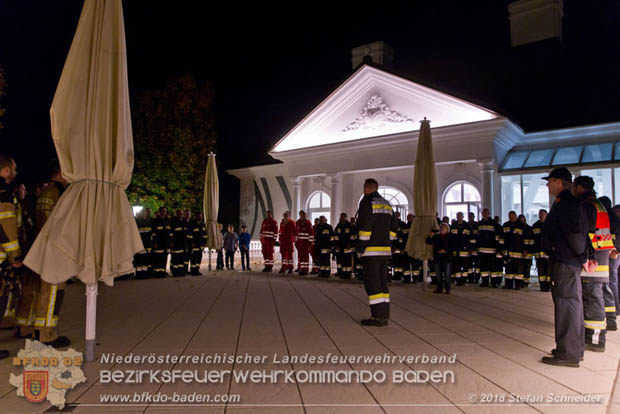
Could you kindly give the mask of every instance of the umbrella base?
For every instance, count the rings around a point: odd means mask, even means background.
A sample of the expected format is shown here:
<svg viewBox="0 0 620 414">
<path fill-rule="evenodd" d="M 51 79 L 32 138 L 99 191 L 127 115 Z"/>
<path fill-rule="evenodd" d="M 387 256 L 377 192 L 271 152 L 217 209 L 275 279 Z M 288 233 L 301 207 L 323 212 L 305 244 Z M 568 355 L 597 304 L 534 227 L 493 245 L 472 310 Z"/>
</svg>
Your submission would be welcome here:
<svg viewBox="0 0 620 414">
<path fill-rule="evenodd" d="M 87 362 L 91 362 L 95 360 L 96 356 L 96 350 L 95 352 L 96 344 L 94 339 L 92 340 L 85 340 L 85 350 L 84 355 L 85 359 Z"/>
</svg>

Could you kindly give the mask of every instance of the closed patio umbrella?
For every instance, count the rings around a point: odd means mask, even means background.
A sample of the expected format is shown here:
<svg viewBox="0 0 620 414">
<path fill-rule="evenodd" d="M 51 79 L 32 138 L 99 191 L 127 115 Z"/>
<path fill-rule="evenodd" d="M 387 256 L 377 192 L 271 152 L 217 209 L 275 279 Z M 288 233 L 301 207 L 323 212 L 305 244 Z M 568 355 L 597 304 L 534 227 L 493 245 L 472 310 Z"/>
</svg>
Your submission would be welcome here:
<svg viewBox="0 0 620 414">
<path fill-rule="evenodd" d="M 424 281 L 427 282 L 428 270 L 428 260 L 432 259 L 432 247 L 426 243 L 426 239 L 430 234 L 432 230 L 436 230 L 438 226 L 436 219 L 437 205 L 437 183 L 430 125 L 430 121 L 425 118 L 421 121 L 414 172 L 413 195 L 415 218 L 410 230 L 410 236 L 407 241 L 406 250 L 411 257 L 424 261 Z"/>
<path fill-rule="evenodd" d="M 207 246 L 209 250 L 209 270 L 211 270 L 211 249 L 221 249 L 223 243 L 221 231 L 219 231 L 217 222 L 219 206 L 219 183 L 215 158 L 215 154 L 211 152 L 209 155 L 205 177 L 204 196 L 203 205 L 205 222 L 207 230 Z"/>
<path fill-rule="evenodd" d="M 69 184 L 38 236 L 25 260 L 25 264 L 50 283 L 61 283 L 75 275 L 87 285 L 86 360 L 94 360 L 97 282 L 101 281 L 112 287 L 115 277 L 132 272 L 134 253 L 144 250 L 125 191 L 131 180 L 134 158 L 128 87 L 124 26 L 121 0 L 85 0 L 76 32 L 50 110 L 52 134 L 63 176 Z"/>
</svg>

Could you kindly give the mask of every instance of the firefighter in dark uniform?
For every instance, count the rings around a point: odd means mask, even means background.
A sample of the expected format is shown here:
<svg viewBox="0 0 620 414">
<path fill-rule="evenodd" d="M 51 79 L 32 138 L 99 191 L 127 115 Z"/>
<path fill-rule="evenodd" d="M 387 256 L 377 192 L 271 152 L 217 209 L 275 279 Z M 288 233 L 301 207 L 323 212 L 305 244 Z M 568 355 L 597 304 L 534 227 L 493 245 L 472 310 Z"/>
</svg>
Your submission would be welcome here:
<svg viewBox="0 0 620 414">
<path fill-rule="evenodd" d="M 549 259 L 542 249 L 541 241 L 542 229 L 548 213 L 546 209 L 539 209 L 539 219 L 532 227 L 533 251 L 536 262 L 540 290 L 544 292 L 550 292 L 549 262 Z"/>
<path fill-rule="evenodd" d="M 312 259 L 312 269 L 309 274 L 319 274 L 318 256 L 316 252 L 316 241 L 315 239 L 316 229 L 318 226 L 320 221 L 319 218 L 315 218 L 314 222 L 312 226 L 312 232 L 309 239 L 310 241 L 310 255 Z"/>
<path fill-rule="evenodd" d="M 353 263 L 352 258 L 354 251 L 354 245 L 351 240 L 352 230 L 352 225 L 347 219 L 347 213 L 341 213 L 339 222 L 335 230 L 335 249 L 337 256 L 337 272 L 339 277 L 343 279 L 350 279 L 353 269 Z"/>
<path fill-rule="evenodd" d="M 406 251 L 406 247 L 408 240 L 410 231 L 414 218 L 414 214 L 407 214 L 407 223 L 401 223 L 399 227 L 400 229 L 398 235 L 399 243 L 403 253 L 403 263 L 404 267 L 403 272 L 403 283 L 415 283 L 420 281 L 420 261 L 410 256 Z"/>
<path fill-rule="evenodd" d="M 406 228 L 406 223 L 401 220 L 401 216 L 399 212 L 395 211 L 394 215 L 397 221 L 397 233 L 396 237 L 393 241 L 393 252 L 392 259 L 395 264 L 395 271 L 393 280 L 403 280 L 404 282 L 405 276 L 404 274 L 407 263 L 405 248 L 406 248 L 406 241 L 403 245 L 402 231 Z"/>
<path fill-rule="evenodd" d="M 526 227 L 517 218 L 516 212 L 510 210 L 509 215 L 509 221 L 504 223 L 500 243 L 506 272 L 504 289 L 514 289 L 519 290 L 523 285 L 524 273 L 523 269 L 524 265 L 523 259 L 527 254 L 525 242 L 526 232 Z"/>
<path fill-rule="evenodd" d="M 139 212 L 136 218 L 136 222 L 140 235 L 145 250 L 136 254 L 134 257 L 134 266 L 136 269 L 136 279 L 146 279 L 152 276 L 151 274 L 152 270 L 151 258 L 152 240 L 151 215 L 151 209 L 146 207 L 143 211 Z"/>
<path fill-rule="evenodd" d="M 350 217 L 351 229 L 351 246 L 353 247 L 352 262 L 352 266 L 353 272 L 355 276 L 358 280 L 363 280 L 363 275 L 362 266 L 361 262 L 357 256 L 356 252 L 356 248 L 358 241 L 358 227 L 356 223 L 355 217 Z"/>
<path fill-rule="evenodd" d="M 476 215 L 471 211 L 468 215 L 468 223 L 471 228 L 471 237 L 470 241 L 471 245 L 470 256 L 471 256 L 470 267 L 468 271 L 467 281 L 471 284 L 473 283 L 478 284 L 480 280 L 480 261 L 478 256 L 478 252 L 477 248 L 478 244 L 478 224 L 476 220 Z"/>
<path fill-rule="evenodd" d="M 518 220 L 523 224 L 524 228 L 524 245 L 525 251 L 523 259 L 522 257 L 523 265 L 523 286 L 527 287 L 529 284 L 531 274 L 531 270 L 533 259 L 534 240 L 532 231 L 531 227 L 527 223 L 527 218 L 522 214 L 518 216 Z"/>
<path fill-rule="evenodd" d="M 464 285 L 469 271 L 471 260 L 470 252 L 471 248 L 471 241 L 472 237 L 471 228 L 468 223 L 463 220 L 464 216 L 462 212 L 458 212 L 456 220 L 451 227 L 450 239 L 453 250 L 453 267 L 452 275 L 453 279 L 458 286 Z"/>
<path fill-rule="evenodd" d="M 609 281 L 609 257 L 614 248 L 611 232 L 609 215 L 606 209 L 596 196 L 593 179 L 588 176 L 581 176 L 574 179 L 573 194 L 581 203 L 588 219 L 588 230 L 591 243 L 591 253 L 589 258 L 593 259 L 594 266 L 581 272 L 582 292 L 584 314 L 585 336 L 585 349 L 597 352 L 605 352 L 606 338 L 605 289 Z"/>
<path fill-rule="evenodd" d="M 358 252 L 361 256 L 364 269 L 364 286 L 368 296 L 371 314 L 371 318 L 360 321 L 364 326 L 387 326 L 390 313 L 390 299 L 388 287 L 389 282 L 388 275 L 388 265 L 392 249 L 391 245 L 398 229 L 398 222 L 388 201 L 383 198 L 378 192 L 378 182 L 371 178 L 364 182 L 364 196 L 360 202 L 356 220 L 359 227 L 359 235 Z"/>
<path fill-rule="evenodd" d="M 186 209 L 186 216 L 190 216 L 187 221 L 186 236 L 187 249 L 189 258 L 189 270 L 191 275 L 196 276 L 201 276 L 200 267 L 202 259 L 203 245 L 201 230 L 201 225 L 197 218 L 191 217 L 191 212 Z"/>
<path fill-rule="evenodd" d="M 197 212 L 199 213 L 196 213 L 196 220 L 198 223 L 200 231 L 200 237 L 201 255 L 201 259 L 202 261 L 202 256 L 204 252 L 207 248 L 208 234 L 203 214 L 201 212 Z"/>
<path fill-rule="evenodd" d="M 0 154 L 0 323 L 2 320 L 6 310 L 10 293 L 16 291 L 17 287 L 17 279 L 22 274 L 23 268 L 22 262 L 23 256 L 21 248 L 18 240 L 18 232 L 16 208 L 13 202 L 13 192 L 14 188 L 12 182 L 15 178 L 17 174 L 16 165 L 15 161 L 10 157 Z M 0 359 L 8 358 L 9 352 L 6 350 L 0 350 Z"/>
<path fill-rule="evenodd" d="M 580 204 L 571 192 L 572 182 L 572 174 L 565 168 L 556 168 L 545 178 L 550 195 L 556 198 L 543 225 L 541 243 L 543 250 L 549 257 L 551 288 L 554 305 L 555 337 L 556 348 L 550 352 L 554 355 L 542 357 L 541 362 L 552 365 L 562 366 L 579 367 L 579 361 L 583 357 L 585 345 L 585 334 L 583 317 L 582 286 L 580 282 L 581 268 L 588 263 L 588 248 L 587 219 Z"/>
<path fill-rule="evenodd" d="M 184 219 L 182 210 L 176 210 L 176 215 L 170 222 L 172 238 L 172 243 L 170 251 L 171 255 L 171 259 L 170 266 L 173 277 L 180 277 L 185 276 L 186 272 L 184 268 L 186 249 L 186 223 Z"/>
<path fill-rule="evenodd" d="M 397 235 L 392 241 L 392 256 L 391 260 L 393 272 L 392 276 L 392 280 L 402 280 L 404 272 L 404 248 L 401 246 L 402 244 L 398 237 L 401 230 L 401 225 L 405 227 L 405 223 L 400 220 L 400 213 L 395 211 L 394 213 L 397 223 Z"/>
<path fill-rule="evenodd" d="M 319 271 L 319 277 L 329 277 L 331 273 L 331 255 L 333 250 L 334 234 L 332 226 L 328 224 L 325 216 L 320 216 L 318 224 L 315 229 L 315 255 L 318 259 Z"/>
<path fill-rule="evenodd" d="M 477 224 L 478 233 L 477 238 L 477 250 L 480 269 L 481 281 L 481 287 L 492 287 L 497 288 L 501 283 L 501 276 L 498 271 L 497 266 L 496 255 L 498 250 L 501 227 L 494 221 L 490 215 L 490 211 L 487 207 L 482 210 L 482 218 Z"/>
<path fill-rule="evenodd" d="M 40 282 L 39 275 L 23 265 L 20 281 L 20 296 L 16 302 L 15 313 L 16 330 L 15 335 L 16 338 L 31 338 L 34 331 L 34 310 L 33 306 L 34 300 L 38 294 L 38 290 Z M 42 191 L 42 186 L 40 182 L 33 182 L 28 187 L 26 196 L 22 198 L 20 202 L 22 217 L 19 235 L 19 242 L 23 257 L 26 256 L 36 237 L 36 200 Z"/>
<path fill-rule="evenodd" d="M 152 233 L 152 251 L 151 255 L 152 259 L 153 273 L 154 277 L 161 278 L 167 277 L 167 273 L 166 269 L 168 253 L 170 248 L 171 230 L 170 223 L 168 219 L 167 209 L 164 207 L 160 207 L 157 217 L 153 219 L 151 223 Z"/>
<path fill-rule="evenodd" d="M 55 347 L 64 347 L 70 345 L 70 341 L 66 336 L 57 336 L 56 329 L 58 324 L 60 309 L 63 301 L 66 282 L 56 284 L 52 284 L 40 279 L 38 294 L 34 308 L 35 312 L 34 325 L 34 338 L 45 344 Z M 36 217 L 35 221 L 37 234 L 40 232 L 52 212 L 54 207 L 65 190 L 67 182 L 62 175 L 58 161 L 52 161 L 51 174 L 51 181 L 46 187 L 36 202 Z"/>
</svg>

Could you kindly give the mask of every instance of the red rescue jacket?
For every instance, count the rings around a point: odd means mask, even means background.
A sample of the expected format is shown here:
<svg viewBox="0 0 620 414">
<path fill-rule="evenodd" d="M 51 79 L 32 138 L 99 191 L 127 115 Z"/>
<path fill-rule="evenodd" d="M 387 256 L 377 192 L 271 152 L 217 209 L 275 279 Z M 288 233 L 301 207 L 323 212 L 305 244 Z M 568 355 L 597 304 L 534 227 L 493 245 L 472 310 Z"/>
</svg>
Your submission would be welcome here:
<svg viewBox="0 0 620 414">
<path fill-rule="evenodd" d="M 297 236 L 296 239 L 296 245 L 304 245 L 308 246 L 312 243 L 313 235 L 313 227 L 311 223 L 308 219 L 303 220 L 299 219 L 296 223 Z"/>
<path fill-rule="evenodd" d="M 260 233 L 260 239 L 261 243 L 268 243 L 275 244 L 277 233 L 278 235 L 278 224 L 275 219 L 271 218 L 266 218 L 262 223 Z"/>
<path fill-rule="evenodd" d="M 295 223 L 292 219 L 288 219 L 287 223 L 283 221 L 280 224 L 279 235 L 279 239 L 280 245 L 285 244 L 292 245 L 295 240 L 296 234 L 297 233 Z"/>
</svg>

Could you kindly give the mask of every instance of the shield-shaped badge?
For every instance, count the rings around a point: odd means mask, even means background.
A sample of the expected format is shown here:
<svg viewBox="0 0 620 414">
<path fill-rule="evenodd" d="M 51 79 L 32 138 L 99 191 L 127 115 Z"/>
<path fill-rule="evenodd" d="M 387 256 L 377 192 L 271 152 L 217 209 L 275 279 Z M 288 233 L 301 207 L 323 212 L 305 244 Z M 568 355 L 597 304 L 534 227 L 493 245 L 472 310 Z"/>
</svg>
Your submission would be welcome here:
<svg viewBox="0 0 620 414">
<path fill-rule="evenodd" d="M 31 402 L 39 402 L 44 401 L 48 393 L 48 371 L 23 371 L 23 391 L 26 399 Z"/>
</svg>

